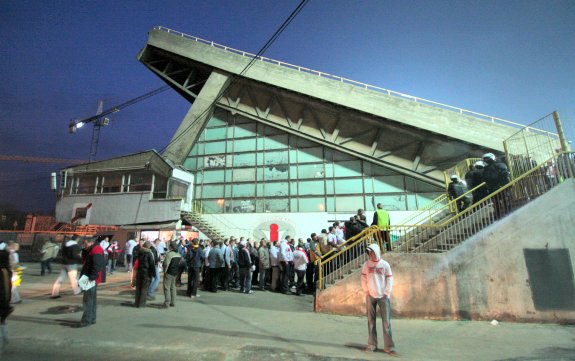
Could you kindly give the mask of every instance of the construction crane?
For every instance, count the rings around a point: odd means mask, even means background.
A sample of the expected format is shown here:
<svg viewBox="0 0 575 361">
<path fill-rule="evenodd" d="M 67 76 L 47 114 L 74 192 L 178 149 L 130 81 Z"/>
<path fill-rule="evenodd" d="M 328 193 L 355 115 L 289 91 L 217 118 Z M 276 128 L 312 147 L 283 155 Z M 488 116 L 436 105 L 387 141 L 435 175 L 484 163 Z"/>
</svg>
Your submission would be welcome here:
<svg viewBox="0 0 575 361">
<path fill-rule="evenodd" d="M 62 164 L 78 164 L 85 163 L 85 160 L 73 159 L 48 158 L 42 157 L 34 157 L 14 155 L 4 155 L 0 154 L 0 161 L 17 161 L 29 163 L 39 163 Z"/>
<path fill-rule="evenodd" d="M 69 132 L 74 133 L 85 124 L 92 123 L 93 127 L 91 146 L 89 158 L 89 162 L 93 161 L 96 155 L 98 146 L 101 127 L 108 125 L 110 120 L 107 116 L 116 113 L 129 106 L 163 92 L 170 87 L 166 85 L 116 106 L 103 111 L 103 101 L 99 102 L 98 110 L 94 116 L 82 119 L 73 119 L 69 124 Z"/>
</svg>

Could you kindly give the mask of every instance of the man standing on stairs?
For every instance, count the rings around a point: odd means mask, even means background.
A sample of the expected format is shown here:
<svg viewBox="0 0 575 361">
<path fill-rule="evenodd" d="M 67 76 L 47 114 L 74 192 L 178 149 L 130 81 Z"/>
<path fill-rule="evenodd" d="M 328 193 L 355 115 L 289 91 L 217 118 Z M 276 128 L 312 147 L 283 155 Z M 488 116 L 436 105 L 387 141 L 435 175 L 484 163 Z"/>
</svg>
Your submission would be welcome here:
<svg viewBox="0 0 575 361">
<path fill-rule="evenodd" d="M 489 194 L 496 193 L 501 188 L 505 187 L 510 181 L 510 175 L 506 164 L 500 161 L 496 161 L 495 155 L 492 153 L 487 153 L 483 155 L 483 160 L 486 165 L 483 171 L 483 180 L 486 184 Z M 510 189 L 506 189 L 499 192 L 492 197 L 496 221 L 510 212 L 511 202 L 511 193 Z"/>
<path fill-rule="evenodd" d="M 373 352 L 377 350 L 377 341 L 376 312 L 378 305 L 383 325 L 384 352 L 392 355 L 396 355 L 394 342 L 392 336 L 390 318 L 391 313 L 390 300 L 393 282 L 392 273 L 389 263 L 381 259 L 379 246 L 376 244 L 372 244 L 367 247 L 368 259 L 362 267 L 361 276 L 362 288 L 364 291 L 366 299 L 366 312 L 368 320 L 368 345 L 365 352 Z"/>
<path fill-rule="evenodd" d="M 382 204 L 378 202 L 377 208 L 374 214 L 372 225 L 377 225 L 380 230 L 383 242 L 385 243 L 386 249 L 388 252 L 392 250 L 388 226 L 389 228 L 390 222 L 389 213 L 384 209 Z"/>
</svg>

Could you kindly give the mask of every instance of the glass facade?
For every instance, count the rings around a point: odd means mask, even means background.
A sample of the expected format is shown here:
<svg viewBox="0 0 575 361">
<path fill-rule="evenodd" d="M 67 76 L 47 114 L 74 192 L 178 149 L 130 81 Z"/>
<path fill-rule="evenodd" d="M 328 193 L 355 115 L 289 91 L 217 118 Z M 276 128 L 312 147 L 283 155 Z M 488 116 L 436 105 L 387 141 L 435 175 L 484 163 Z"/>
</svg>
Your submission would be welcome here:
<svg viewBox="0 0 575 361">
<path fill-rule="evenodd" d="M 360 208 L 372 210 L 375 203 L 382 203 L 390 211 L 414 210 L 423 206 L 441 194 L 442 189 L 391 170 L 317 144 L 261 123 L 217 109 L 184 163 L 184 167 L 195 173 L 195 200 L 200 203 L 204 213 L 298 212 L 355 212 Z"/>
</svg>

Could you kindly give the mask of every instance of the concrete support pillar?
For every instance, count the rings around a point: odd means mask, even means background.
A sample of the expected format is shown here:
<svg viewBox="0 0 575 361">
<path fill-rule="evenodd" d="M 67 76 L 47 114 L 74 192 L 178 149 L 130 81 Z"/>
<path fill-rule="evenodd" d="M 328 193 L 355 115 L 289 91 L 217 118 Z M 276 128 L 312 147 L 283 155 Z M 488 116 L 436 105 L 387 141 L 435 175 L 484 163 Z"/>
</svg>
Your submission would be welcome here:
<svg viewBox="0 0 575 361">
<path fill-rule="evenodd" d="M 182 165 L 198 138 L 201 132 L 212 115 L 218 98 L 221 96 L 231 81 L 231 77 L 227 74 L 214 70 L 211 74 L 180 125 L 163 155 L 172 162 L 177 165 Z"/>
</svg>

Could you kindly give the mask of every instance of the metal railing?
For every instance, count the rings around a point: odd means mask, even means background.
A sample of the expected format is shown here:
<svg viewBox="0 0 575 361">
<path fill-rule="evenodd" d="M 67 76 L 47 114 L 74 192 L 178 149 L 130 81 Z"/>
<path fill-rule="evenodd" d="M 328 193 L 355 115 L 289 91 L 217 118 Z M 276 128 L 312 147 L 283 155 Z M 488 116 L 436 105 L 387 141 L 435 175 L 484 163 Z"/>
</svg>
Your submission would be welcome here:
<svg viewBox="0 0 575 361">
<path fill-rule="evenodd" d="M 399 222 L 401 224 L 419 224 L 423 223 L 432 222 L 433 218 L 439 212 L 437 211 L 442 211 L 449 202 L 447 194 L 442 194 L 431 202 L 420 209 L 416 210 L 413 214 L 407 217 Z"/>
<path fill-rule="evenodd" d="M 476 201 L 469 207 L 454 215 L 440 224 L 391 225 L 387 227 L 392 244 L 399 239 L 403 239 L 403 243 L 393 248 L 394 252 L 407 253 L 414 253 L 445 252 L 458 245 L 500 219 L 534 199 L 542 195 L 568 178 L 575 179 L 575 152 L 563 152 L 547 160 L 513 180 L 503 187 L 493 192 L 484 198 Z M 378 241 L 383 253 L 382 241 L 380 232 L 375 226 L 369 228 L 354 238 L 350 239 L 350 246 L 331 252 L 318 263 L 319 268 L 318 283 L 319 290 L 324 288 L 360 266 L 366 259 L 363 246 L 374 241 Z M 549 162 L 557 165 L 556 173 L 551 177 L 547 169 Z"/>
<path fill-rule="evenodd" d="M 345 276 L 361 266 L 366 259 L 366 249 L 369 244 L 376 243 L 378 244 L 382 253 L 385 251 L 381 232 L 377 226 L 372 226 L 365 229 L 357 235 L 347 240 L 337 248 L 335 248 L 323 255 L 316 263 L 316 267 L 318 267 L 317 276 L 317 285 L 318 289 L 324 289 L 328 284 L 333 284 L 336 280 L 341 279 Z"/>
<path fill-rule="evenodd" d="M 228 52 L 247 57 L 251 59 L 256 58 L 263 62 L 269 63 L 325 78 L 385 94 L 423 104 L 456 112 L 463 115 L 467 115 L 483 121 L 505 125 L 517 128 L 524 128 L 525 125 L 511 121 L 480 113 L 418 97 L 364 83 L 327 73 L 288 63 L 272 59 L 236 49 L 207 40 L 203 39 L 161 26 L 157 26 L 153 29 L 162 31 L 214 47 Z"/>
</svg>

